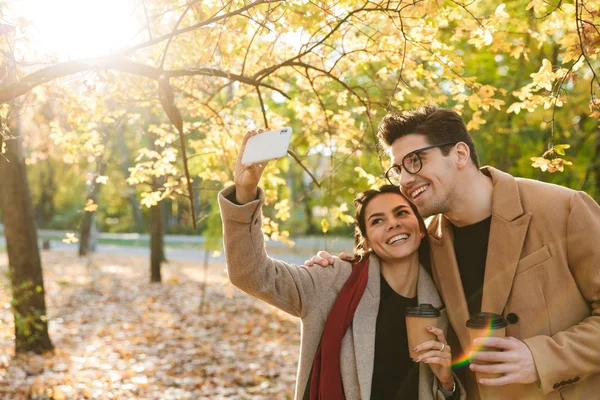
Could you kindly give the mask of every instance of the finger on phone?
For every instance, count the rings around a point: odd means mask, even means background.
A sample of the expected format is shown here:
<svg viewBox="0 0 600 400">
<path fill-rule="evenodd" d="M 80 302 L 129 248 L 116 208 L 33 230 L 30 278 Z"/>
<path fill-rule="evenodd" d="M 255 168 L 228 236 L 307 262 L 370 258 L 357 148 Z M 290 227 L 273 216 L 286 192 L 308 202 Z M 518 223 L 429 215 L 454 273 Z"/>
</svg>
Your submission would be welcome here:
<svg viewBox="0 0 600 400">
<path fill-rule="evenodd" d="M 247 131 L 245 135 L 244 136 L 240 150 L 237 158 L 240 163 L 243 156 L 243 154 L 245 150 L 248 139 L 253 136 L 257 133 L 255 131 L 251 130 L 252 131 Z M 245 168 L 248 165 L 243 164 Z"/>
</svg>

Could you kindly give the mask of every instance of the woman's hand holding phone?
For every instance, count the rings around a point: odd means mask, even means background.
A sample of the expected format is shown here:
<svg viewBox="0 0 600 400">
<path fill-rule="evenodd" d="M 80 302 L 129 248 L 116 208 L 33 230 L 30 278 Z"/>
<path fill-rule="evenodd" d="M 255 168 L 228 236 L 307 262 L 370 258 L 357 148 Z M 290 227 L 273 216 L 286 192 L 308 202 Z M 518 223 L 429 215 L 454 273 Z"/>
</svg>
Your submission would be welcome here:
<svg viewBox="0 0 600 400">
<path fill-rule="evenodd" d="M 266 166 L 267 162 L 263 162 L 255 164 L 243 165 L 242 159 L 247 142 L 250 137 L 260 134 L 264 130 L 260 129 L 257 131 L 250 131 L 245 134 L 242 145 L 237 158 L 234 173 L 234 181 L 236 188 L 236 201 L 240 204 L 245 204 L 256 199 L 257 195 L 257 189 L 260 178 Z"/>
</svg>

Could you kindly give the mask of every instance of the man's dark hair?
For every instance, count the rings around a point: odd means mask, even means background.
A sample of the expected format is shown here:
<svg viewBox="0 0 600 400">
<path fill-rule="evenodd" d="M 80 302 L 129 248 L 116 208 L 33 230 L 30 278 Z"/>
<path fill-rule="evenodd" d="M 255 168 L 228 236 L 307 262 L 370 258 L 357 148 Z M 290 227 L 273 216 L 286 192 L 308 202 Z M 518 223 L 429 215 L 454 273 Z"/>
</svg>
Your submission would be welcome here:
<svg viewBox="0 0 600 400">
<path fill-rule="evenodd" d="M 378 136 L 382 144 L 386 149 L 390 147 L 395 140 L 404 136 L 411 134 L 417 134 L 425 136 L 427 143 L 433 145 L 449 142 L 463 142 L 468 145 L 470 152 L 470 158 L 478 169 L 479 167 L 479 162 L 477 153 L 471 136 L 468 132 L 461 116 L 451 109 L 445 109 L 432 106 L 427 106 L 415 110 L 402 112 L 402 114 L 394 113 L 387 114 L 382 120 L 379 125 L 378 132 Z M 450 147 L 444 145 L 441 149 L 444 155 L 448 155 Z"/>
</svg>

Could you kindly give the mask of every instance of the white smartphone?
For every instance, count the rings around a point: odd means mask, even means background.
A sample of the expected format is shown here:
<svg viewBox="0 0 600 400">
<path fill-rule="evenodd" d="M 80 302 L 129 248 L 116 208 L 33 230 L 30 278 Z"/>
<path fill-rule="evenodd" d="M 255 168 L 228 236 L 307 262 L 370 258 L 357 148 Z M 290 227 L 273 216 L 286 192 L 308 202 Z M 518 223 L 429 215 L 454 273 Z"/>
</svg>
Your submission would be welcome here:
<svg viewBox="0 0 600 400">
<path fill-rule="evenodd" d="M 293 130 L 289 127 L 260 133 L 248 139 L 242 158 L 242 164 L 253 164 L 284 157 L 287 153 L 292 131 Z"/>
</svg>

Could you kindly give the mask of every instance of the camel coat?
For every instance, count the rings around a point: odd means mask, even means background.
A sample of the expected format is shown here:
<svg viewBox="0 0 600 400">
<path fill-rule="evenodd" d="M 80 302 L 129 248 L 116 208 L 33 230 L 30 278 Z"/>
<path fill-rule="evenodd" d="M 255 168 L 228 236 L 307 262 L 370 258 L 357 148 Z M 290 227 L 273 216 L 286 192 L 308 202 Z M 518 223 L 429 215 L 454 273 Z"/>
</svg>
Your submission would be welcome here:
<svg viewBox="0 0 600 400">
<path fill-rule="evenodd" d="M 233 284 L 247 293 L 287 312 L 301 319 L 301 346 L 295 395 L 296 399 L 302 399 L 308 381 L 313 360 L 320 342 L 325 322 L 340 290 L 351 273 L 352 265 L 338 259 L 329 267 L 308 267 L 292 265 L 270 258 L 265 251 L 261 211 L 265 193 L 259 188 L 259 199 L 244 205 L 237 205 L 226 199 L 234 190 L 233 186 L 218 193 L 224 232 L 224 245 L 229 278 Z M 341 374 L 346 399 L 370 399 L 374 358 L 375 332 L 380 296 L 380 263 L 376 256 L 370 257 L 367 287 L 355 313 L 352 325 L 343 338 L 341 353 Z M 438 389 L 438 383 L 428 366 L 420 364 L 419 399 L 444 400 L 443 394 Z M 419 274 L 417 291 L 419 303 L 429 303 L 437 307 L 442 305 L 430 275 L 421 267 Z M 444 310 L 442 316 L 442 328 L 447 328 L 447 318 Z"/>
<path fill-rule="evenodd" d="M 482 311 L 502 314 L 509 322 L 506 333 L 523 341 L 531 350 L 540 379 L 539 385 L 510 385 L 494 389 L 477 385 L 473 373 L 468 372 L 465 384 L 469 399 L 595 399 L 600 399 L 600 247 L 600 207 L 587 194 L 558 186 L 514 177 L 491 167 L 485 167 L 481 171 L 492 178 L 493 184 L 492 215 L 482 299 Z M 456 332 L 462 347 L 466 349 L 470 344 L 465 324 L 469 316 L 455 255 L 451 225 L 445 217 L 437 214 L 428 224 L 431 246 L 433 276 L 447 309 L 450 321 Z"/>
</svg>

